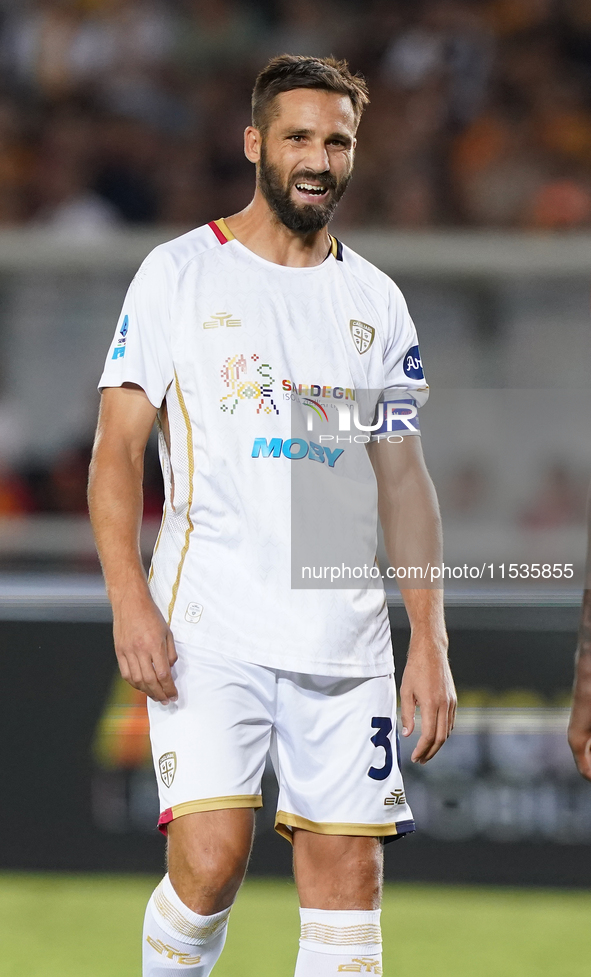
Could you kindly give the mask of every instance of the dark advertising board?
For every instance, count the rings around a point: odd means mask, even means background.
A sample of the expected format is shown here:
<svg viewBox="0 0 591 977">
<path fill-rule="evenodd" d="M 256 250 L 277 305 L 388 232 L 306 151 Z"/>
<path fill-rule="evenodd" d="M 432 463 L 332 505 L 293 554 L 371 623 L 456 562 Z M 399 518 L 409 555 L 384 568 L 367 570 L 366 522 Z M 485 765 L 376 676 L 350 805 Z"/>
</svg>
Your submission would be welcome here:
<svg viewBox="0 0 591 977">
<path fill-rule="evenodd" d="M 460 695 L 457 729 L 441 754 L 425 767 L 417 768 L 408 760 L 412 744 L 402 743 L 405 783 L 417 824 L 417 835 L 387 846 L 386 877 L 405 880 L 572 885 L 589 885 L 591 874 L 591 788 L 576 773 L 565 738 L 576 624 L 576 608 L 452 608 L 449 613 L 451 658 Z M 4 771 L 1 806 L 5 829 L 0 842 L 0 865 L 5 868 L 160 872 L 164 863 L 165 842 L 156 829 L 157 795 L 149 748 L 145 701 L 117 677 L 108 620 L 0 620 L 1 664 L 5 691 L 1 713 Z M 270 767 L 263 781 L 265 806 L 257 815 L 257 838 L 250 871 L 281 875 L 290 871 L 291 847 L 272 830 L 276 790 Z M 407 638 L 402 610 L 393 607 L 391 615 L 398 668 L 402 669 Z"/>
</svg>

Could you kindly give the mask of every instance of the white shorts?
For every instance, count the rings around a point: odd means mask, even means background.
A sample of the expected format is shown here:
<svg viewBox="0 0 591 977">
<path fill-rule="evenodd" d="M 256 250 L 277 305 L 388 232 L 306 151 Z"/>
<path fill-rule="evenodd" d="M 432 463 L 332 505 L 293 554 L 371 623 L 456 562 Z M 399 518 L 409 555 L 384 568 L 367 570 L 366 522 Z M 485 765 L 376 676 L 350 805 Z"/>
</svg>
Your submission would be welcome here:
<svg viewBox="0 0 591 977">
<path fill-rule="evenodd" d="M 172 670 L 179 694 L 178 702 L 166 706 L 148 700 L 151 740 L 161 808 L 159 827 L 165 833 L 168 822 L 184 814 L 233 808 L 262 807 L 261 780 L 269 751 L 280 787 L 275 829 L 290 841 L 294 826 L 323 834 L 379 836 L 389 840 L 415 830 L 411 811 L 406 801 L 397 748 L 395 683 L 393 674 L 364 678 L 345 678 L 288 672 L 217 655 L 177 643 L 178 661 Z"/>
</svg>

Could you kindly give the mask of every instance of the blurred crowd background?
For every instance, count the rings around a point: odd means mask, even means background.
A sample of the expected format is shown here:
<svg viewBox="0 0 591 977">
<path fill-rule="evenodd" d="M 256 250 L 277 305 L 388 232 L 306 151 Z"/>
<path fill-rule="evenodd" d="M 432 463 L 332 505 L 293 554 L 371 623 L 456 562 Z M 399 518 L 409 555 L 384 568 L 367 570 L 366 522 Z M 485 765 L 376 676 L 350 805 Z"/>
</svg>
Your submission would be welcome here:
<svg viewBox="0 0 591 977">
<path fill-rule="evenodd" d="M 155 783 L 150 763 L 144 695 L 114 679 L 104 592 L 87 513 L 87 476 L 99 400 L 97 385 L 126 289 L 143 257 L 155 246 L 185 230 L 242 209 L 252 196 L 254 173 L 242 150 L 254 78 L 271 56 L 286 52 L 343 57 L 368 79 L 371 101 L 361 124 L 354 178 L 335 219 L 335 232 L 399 283 L 417 326 L 431 397 L 420 413 L 425 455 L 441 501 L 447 566 L 489 569 L 483 578 L 446 579 L 454 672 L 461 692 L 460 720 L 452 741 L 423 773 L 407 758 L 413 743 L 402 744 L 402 758 L 420 828 L 418 847 L 402 853 L 402 878 L 588 885 L 591 797 L 574 768 L 564 732 L 585 553 L 585 498 L 591 472 L 588 256 L 591 252 L 591 0 L 101 0 L 0 0 L 0 624 L 11 693 L 4 714 L 11 741 L 11 836 L 0 864 L 14 868 L 159 869 L 162 854 L 154 839 Z M 148 562 L 162 512 L 162 482 L 154 438 L 146 453 L 141 551 Z M 266 775 L 256 871 L 281 870 L 270 839 L 273 779 Z M 508 579 L 510 563 L 573 568 L 572 576 L 557 573 Z M 394 647 L 399 654 L 407 642 L 403 609 L 393 607 Z M 528 843 L 501 856 L 496 841 Z M 468 844 L 444 852 L 443 840 Z M 24 716 L 28 735 L 13 737 Z"/>
<path fill-rule="evenodd" d="M 250 118 L 250 94 L 256 72 L 275 54 L 287 52 L 344 57 L 367 77 L 372 101 L 363 117 L 353 185 L 340 206 L 335 227 L 345 237 L 359 229 L 398 232 L 565 232 L 591 229 L 591 0 L 322 0 L 0 0 L 0 232 L 24 228 L 53 240 L 84 246 L 120 238 L 126 230 L 156 228 L 162 239 L 244 207 L 253 192 L 253 170 L 242 154 L 242 133 Z M 97 406 L 96 382 L 132 268 L 123 262 L 120 272 L 0 272 L 0 516 L 85 515 L 86 476 Z M 582 280 L 514 285 L 484 293 L 475 312 L 470 289 L 428 281 L 401 282 L 395 267 L 388 267 L 409 298 L 433 387 L 566 387 L 587 382 L 588 282 Z M 527 530 L 582 526 L 588 466 L 585 418 L 558 424 L 556 442 L 540 448 L 527 469 L 520 463 L 532 426 L 520 408 L 521 426 L 507 420 L 495 455 L 477 430 L 449 443 L 449 425 L 430 451 L 445 514 L 459 522 L 495 517 Z M 146 463 L 146 514 L 156 520 L 161 509 L 161 481 L 153 445 Z M 504 467 L 511 468 L 512 491 L 498 486 Z M 473 424 L 486 430 L 486 409 L 476 407 Z M 442 409 L 435 407 L 430 424 L 437 431 Z"/>
<path fill-rule="evenodd" d="M 0 0 L 0 227 L 34 223 L 86 234 L 120 224 L 162 223 L 189 226 L 241 209 L 251 190 L 252 172 L 242 153 L 242 132 L 249 119 L 249 99 L 254 76 L 270 56 L 283 52 L 343 56 L 369 79 L 371 103 L 361 127 L 354 192 L 345 200 L 338 220 L 343 227 L 364 224 L 404 228 L 455 226 L 570 228 L 591 225 L 591 2 L 587 0 L 340 0 L 107 0 Z"/>
</svg>

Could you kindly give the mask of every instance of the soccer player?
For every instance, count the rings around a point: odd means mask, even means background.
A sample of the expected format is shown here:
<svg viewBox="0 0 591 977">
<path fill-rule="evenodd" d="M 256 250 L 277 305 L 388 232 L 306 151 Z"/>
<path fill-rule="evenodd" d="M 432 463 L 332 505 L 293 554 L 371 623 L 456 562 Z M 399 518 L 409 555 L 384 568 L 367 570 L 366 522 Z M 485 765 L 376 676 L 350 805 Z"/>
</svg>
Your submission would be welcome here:
<svg viewBox="0 0 591 977">
<path fill-rule="evenodd" d="M 292 436 L 292 419 L 310 398 L 328 417 L 330 405 L 351 405 L 358 391 L 376 390 L 377 429 L 368 448 L 389 557 L 396 566 L 440 564 L 441 533 L 436 497 L 422 458 L 415 408 L 428 394 L 414 327 L 400 292 L 389 278 L 327 233 L 327 225 L 351 178 L 358 123 L 368 97 L 365 82 L 340 61 L 287 55 L 273 59 L 255 81 L 252 125 L 245 130 L 245 154 L 256 167 L 255 197 L 241 213 L 208 224 L 155 249 L 143 263 L 127 295 L 100 383 L 102 402 L 90 478 L 90 511 L 113 611 L 115 647 L 122 676 L 147 694 L 154 762 L 161 802 L 160 829 L 168 835 L 168 872 L 147 904 L 143 942 L 143 977 L 179 974 L 209 975 L 223 948 L 230 909 L 246 872 L 266 755 L 270 752 L 280 785 L 276 829 L 293 844 L 295 874 L 301 906 L 301 935 L 296 977 L 321 977 L 345 972 L 382 973 L 380 907 L 383 843 L 414 830 L 397 759 L 395 692 L 391 643 L 384 589 L 351 582 L 351 589 L 291 588 L 291 475 L 297 465 L 335 487 L 351 456 L 348 443 Z M 418 705 L 423 726 L 412 759 L 425 764 L 439 750 L 453 728 L 455 705 L 440 591 L 421 585 L 402 590 L 412 630 L 401 690 L 403 735 L 412 734 Z M 149 432 L 157 421 L 166 498 L 163 519 L 147 581 L 137 544 L 142 510 L 142 460 Z"/>
<path fill-rule="evenodd" d="M 586 574 L 578 642 L 575 661 L 575 677 L 568 735 L 569 743 L 578 769 L 582 776 L 591 781 L 591 488 L 590 490 L 587 510 L 588 522 L 588 546 Z"/>
</svg>

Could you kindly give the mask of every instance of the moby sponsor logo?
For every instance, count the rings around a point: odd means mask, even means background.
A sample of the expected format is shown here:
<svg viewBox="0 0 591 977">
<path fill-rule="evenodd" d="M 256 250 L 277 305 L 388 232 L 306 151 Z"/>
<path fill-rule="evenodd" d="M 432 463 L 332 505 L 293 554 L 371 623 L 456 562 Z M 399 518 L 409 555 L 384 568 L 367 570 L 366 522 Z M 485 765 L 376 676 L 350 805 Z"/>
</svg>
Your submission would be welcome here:
<svg viewBox="0 0 591 977">
<path fill-rule="evenodd" d="M 283 456 L 289 460 L 301 460 L 306 459 L 320 463 L 327 463 L 329 467 L 333 468 L 337 460 L 343 453 L 343 449 L 331 449 L 313 442 L 308 442 L 300 438 L 294 438 L 286 440 L 275 438 L 268 440 L 264 438 L 254 438 L 251 458 L 279 458 Z"/>
</svg>

